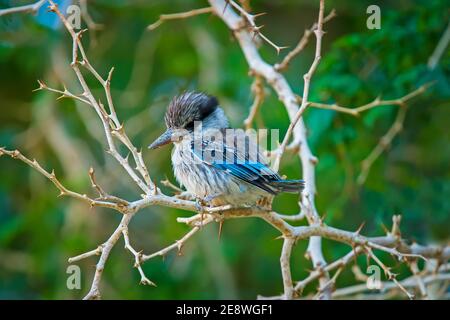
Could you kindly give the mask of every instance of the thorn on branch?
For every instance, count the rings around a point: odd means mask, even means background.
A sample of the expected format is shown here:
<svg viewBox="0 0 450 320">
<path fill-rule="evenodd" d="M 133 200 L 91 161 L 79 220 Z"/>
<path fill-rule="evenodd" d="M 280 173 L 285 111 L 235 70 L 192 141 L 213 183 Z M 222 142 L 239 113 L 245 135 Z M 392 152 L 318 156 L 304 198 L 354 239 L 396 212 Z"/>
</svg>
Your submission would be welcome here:
<svg viewBox="0 0 450 320">
<path fill-rule="evenodd" d="M 258 35 L 262 40 L 271 46 L 276 50 L 279 56 L 280 51 L 289 47 L 285 46 L 278 46 L 263 34 L 259 30 L 264 26 L 257 26 L 255 22 L 256 18 L 265 14 L 265 13 L 254 14 L 250 14 L 233 0 L 225 0 L 225 5 L 224 10 L 222 15 L 224 14 L 226 9 L 229 4 L 236 9 L 243 18 L 245 23 L 252 32 L 254 32 L 254 35 Z"/>
<path fill-rule="evenodd" d="M 140 284 L 145 285 L 149 285 L 155 287 L 157 287 L 156 283 L 155 283 L 147 278 L 147 276 L 146 278 L 145 276 L 141 278 L 140 283 Z"/>
<path fill-rule="evenodd" d="M 109 88 L 111 83 L 112 75 L 115 69 L 115 67 L 112 67 L 109 72 L 107 78 L 105 82 L 105 87 L 106 85 L 109 90 Z"/>
<path fill-rule="evenodd" d="M 34 92 L 46 89 L 48 88 L 46 84 L 41 80 L 38 79 L 37 81 L 39 85 L 39 87 L 35 89 L 32 90 L 32 92 Z"/>
<path fill-rule="evenodd" d="M 355 232 L 355 235 L 359 235 L 360 233 L 364 227 L 366 222 L 365 221 L 361 223 L 361 224 Z"/>
</svg>

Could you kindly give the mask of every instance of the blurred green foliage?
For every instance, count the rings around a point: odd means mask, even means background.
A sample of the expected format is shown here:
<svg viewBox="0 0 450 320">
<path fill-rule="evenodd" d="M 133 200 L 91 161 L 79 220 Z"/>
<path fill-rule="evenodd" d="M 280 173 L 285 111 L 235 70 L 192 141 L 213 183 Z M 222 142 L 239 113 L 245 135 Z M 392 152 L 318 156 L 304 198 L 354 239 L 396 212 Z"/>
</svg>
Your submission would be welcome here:
<svg viewBox="0 0 450 320">
<path fill-rule="evenodd" d="M 431 89 L 411 102 L 404 129 L 391 146 L 375 163 L 364 186 L 355 184 L 361 163 L 394 121 L 397 106 L 386 106 L 373 109 L 358 118 L 326 110 L 309 109 L 305 116 L 311 146 L 320 161 L 317 167 L 317 207 L 330 225 L 354 230 L 365 220 L 364 235 L 383 234 L 382 224 L 390 226 L 392 214 L 403 214 L 402 230 L 405 236 L 424 243 L 437 243 L 448 240 L 450 202 L 449 141 L 449 74 L 450 58 L 448 49 L 433 71 L 426 64 L 448 24 L 448 3 L 444 1 L 327 1 L 327 11 L 335 7 L 339 16 L 326 24 L 322 60 L 312 82 L 311 97 L 313 101 L 356 107 L 371 101 L 379 95 L 387 99 L 400 97 L 429 81 L 436 82 Z M 95 21 L 103 25 L 103 29 L 84 36 L 91 62 L 105 76 L 112 65 L 116 67 L 112 83 L 113 95 L 118 112 L 135 144 L 144 148 L 163 130 L 163 115 L 169 98 L 186 88 L 202 90 L 218 96 L 235 127 L 241 127 L 252 101 L 247 63 L 230 32 L 218 18 L 205 15 L 181 21 L 167 22 L 151 33 L 145 29 L 163 13 L 177 12 L 206 6 L 206 0 L 145 1 L 89 0 L 89 10 Z M 75 92 L 80 92 L 69 66 L 72 42 L 53 15 L 42 8 L 38 15 L 11 15 L 0 18 L 0 146 L 20 149 L 49 169 L 53 168 L 66 185 L 75 190 L 92 194 L 87 172 L 90 165 L 96 169 L 99 182 L 110 192 L 131 200 L 139 197 L 138 191 L 104 150 L 104 141 L 95 115 L 88 107 L 69 100 L 55 100 L 56 96 L 47 92 L 32 92 L 40 78 L 58 89 L 63 82 Z M 56 197 L 58 193 L 51 183 L 22 163 L 3 157 L 0 161 L 0 298 L 62 299 L 81 298 L 88 290 L 96 261 L 92 258 L 79 263 L 82 271 L 82 290 L 67 290 L 67 258 L 92 249 L 105 240 L 121 218 L 108 210 L 92 209 L 71 199 Z M 262 221 L 240 219 L 226 222 L 221 240 L 217 240 L 217 225 L 208 226 L 183 248 L 181 257 L 174 252 L 163 259 L 150 261 L 143 266 L 147 275 L 158 284 L 158 288 L 139 286 L 139 274 L 133 267 L 132 257 L 119 245 L 114 249 L 106 267 L 102 285 L 104 298 L 151 299 L 182 298 L 255 298 L 257 294 L 272 295 L 282 291 L 279 257 L 281 246 L 277 233 Z M 294 47 L 303 33 L 316 19 L 319 4 L 312 1 L 262 1 L 250 1 L 254 12 L 268 12 L 259 18 L 266 35 L 279 44 Z M 131 224 L 131 239 L 136 248 L 151 252 L 168 245 L 188 231 L 187 226 L 176 223 L 175 218 L 189 213 L 161 207 L 150 207 L 139 213 Z M 279 128 L 284 135 L 288 124 L 286 111 L 271 90 L 256 121 L 257 127 Z M 154 180 L 173 179 L 169 162 L 170 147 L 152 152 L 144 151 L 145 160 Z M 291 65 L 286 75 L 296 93 L 302 93 L 302 75 L 312 62 L 314 45 L 312 40 L 307 49 Z M 306 276 L 311 264 L 303 256 L 307 243 L 299 242 L 292 260 L 294 279 Z M 371 3 L 381 6 L 382 30 L 367 30 L 366 9 Z M 276 199 L 275 209 L 285 213 L 297 213 L 296 196 L 282 195 Z M 351 250 L 345 246 L 324 240 L 324 255 L 329 262 Z M 301 177 L 298 158 L 285 156 L 281 172 L 292 178 Z M 263 45 L 260 52 L 271 63 L 278 62 L 286 52 L 276 55 L 273 48 Z M 339 278 L 338 287 L 356 282 L 348 269 Z M 101 87 L 89 77 L 90 86 L 100 95 Z M 20 2 L 1 0 L 0 9 Z M 397 265 L 390 256 L 381 256 L 388 264 Z M 362 257 L 358 260 L 364 270 L 367 261 Z M 404 277 L 408 270 L 395 268 Z"/>
</svg>

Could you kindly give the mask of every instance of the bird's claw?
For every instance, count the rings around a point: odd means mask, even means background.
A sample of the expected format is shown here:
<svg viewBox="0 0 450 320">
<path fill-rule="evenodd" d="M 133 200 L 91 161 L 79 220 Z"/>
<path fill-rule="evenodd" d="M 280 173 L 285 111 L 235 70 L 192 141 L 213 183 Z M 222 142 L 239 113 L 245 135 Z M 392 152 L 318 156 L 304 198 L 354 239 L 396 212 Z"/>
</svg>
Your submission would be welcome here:
<svg viewBox="0 0 450 320">
<path fill-rule="evenodd" d="M 209 204 L 210 207 L 213 207 L 212 201 L 217 198 L 222 194 L 218 193 L 214 193 L 216 194 L 211 194 L 205 197 L 204 197 L 203 201 L 208 204 Z"/>
<path fill-rule="evenodd" d="M 195 203 L 196 211 L 198 211 L 200 213 L 205 210 L 204 209 L 202 202 L 204 202 L 199 198 L 196 197 L 195 199 Z"/>
<path fill-rule="evenodd" d="M 196 197 L 195 200 L 195 206 L 198 213 L 200 214 L 201 218 L 201 226 L 203 226 L 203 223 L 205 211 L 204 207 L 205 205 L 205 201 L 202 199 L 198 197 Z"/>
<path fill-rule="evenodd" d="M 197 197 L 195 197 L 195 204 L 196 210 L 201 216 L 201 224 L 203 225 L 204 216 L 206 212 L 205 207 L 208 206 L 211 208 L 213 206 L 212 204 L 212 200 L 213 200 L 219 195 L 217 194 L 211 194 L 203 198 Z"/>
</svg>

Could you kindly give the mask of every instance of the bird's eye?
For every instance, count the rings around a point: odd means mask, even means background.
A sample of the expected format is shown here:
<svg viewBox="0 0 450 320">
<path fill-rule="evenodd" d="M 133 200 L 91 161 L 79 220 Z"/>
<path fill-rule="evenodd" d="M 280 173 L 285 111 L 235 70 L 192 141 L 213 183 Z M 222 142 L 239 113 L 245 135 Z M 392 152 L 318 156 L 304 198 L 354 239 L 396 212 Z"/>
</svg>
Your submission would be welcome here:
<svg viewBox="0 0 450 320">
<path fill-rule="evenodd" d="M 193 130 L 194 128 L 194 121 L 192 121 L 190 122 L 185 125 L 185 129 L 189 130 Z"/>
</svg>

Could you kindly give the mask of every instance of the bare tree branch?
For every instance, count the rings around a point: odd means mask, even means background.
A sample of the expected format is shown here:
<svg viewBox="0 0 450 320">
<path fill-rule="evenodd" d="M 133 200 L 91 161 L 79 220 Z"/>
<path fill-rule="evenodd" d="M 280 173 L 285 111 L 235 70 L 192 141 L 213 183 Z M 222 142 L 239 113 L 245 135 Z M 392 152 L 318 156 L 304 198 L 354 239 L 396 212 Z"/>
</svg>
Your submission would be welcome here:
<svg viewBox="0 0 450 320">
<path fill-rule="evenodd" d="M 0 16 L 17 13 L 31 13 L 35 14 L 42 6 L 46 1 L 47 0 L 40 0 L 36 2 L 28 5 L 19 6 L 17 7 L 13 7 L 5 9 L 1 9 L 0 12 Z"/>
</svg>

